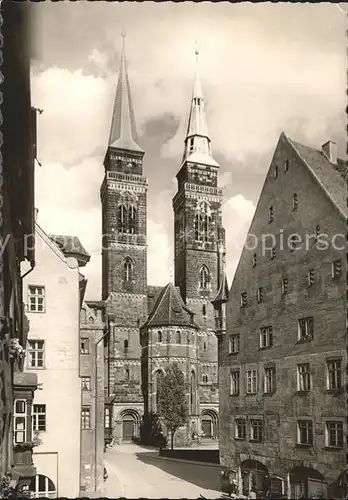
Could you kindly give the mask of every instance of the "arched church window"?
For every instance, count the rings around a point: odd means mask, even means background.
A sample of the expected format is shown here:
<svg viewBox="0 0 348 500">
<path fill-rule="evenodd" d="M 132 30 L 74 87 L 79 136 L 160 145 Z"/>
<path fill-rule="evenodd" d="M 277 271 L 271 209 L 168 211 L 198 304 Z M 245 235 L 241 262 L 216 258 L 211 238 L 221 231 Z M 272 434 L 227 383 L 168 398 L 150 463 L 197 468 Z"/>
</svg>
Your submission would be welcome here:
<svg viewBox="0 0 348 500">
<path fill-rule="evenodd" d="M 205 318 L 206 315 L 206 306 L 204 303 L 202 306 L 202 313 Z"/>
<path fill-rule="evenodd" d="M 130 377 L 130 373 L 129 368 L 126 368 L 125 371 L 125 377 L 127 382 L 128 382 Z"/>
<path fill-rule="evenodd" d="M 212 219 L 211 218 L 210 206 L 206 202 L 202 202 L 199 206 L 196 213 L 194 221 L 194 225 L 195 239 L 197 241 L 205 242 L 209 241 L 209 236 Z"/>
<path fill-rule="evenodd" d="M 160 331 L 158 331 L 158 342 L 161 343 L 162 341 L 162 332 Z"/>
<path fill-rule="evenodd" d="M 126 352 L 128 350 L 129 344 L 127 339 L 125 339 L 124 342 L 124 351 Z"/>
<path fill-rule="evenodd" d="M 124 259 L 123 270 L 123 278 L 124 282 L 129 283 L 133 280 L 133 264 L 132 260 L 128 257 L 126 257 L 125 261 Z"/>
<path fill-rule="evenodd" d="M 129 209 L 129 233 L 132 234 L 136 234 L 137 232 L 137 211 L 135 207 L 133 206 L 132 205 Z"/>
<path fill-rule="evenodd" d="M 206 290 L 209 288 L 210 276 L 208 268 L 204 265 L 203 265 L 200 270 L 199 276 L 200 282 L 200 287 L 202 290 Z"/>
<path fill-rule="evenodd" d="M 127 208 L 124 204 L 120 204 L 118 208 L 118 217 L 117 224 L 119 233 L 121 233 L 123 234 L 127 232 Z"/>
<path fill-rule="evenodd" d="M 181 333 L 182 332 L 178 331 L 176 333 L 177 344 L 181 344 Z"/>
</svg>

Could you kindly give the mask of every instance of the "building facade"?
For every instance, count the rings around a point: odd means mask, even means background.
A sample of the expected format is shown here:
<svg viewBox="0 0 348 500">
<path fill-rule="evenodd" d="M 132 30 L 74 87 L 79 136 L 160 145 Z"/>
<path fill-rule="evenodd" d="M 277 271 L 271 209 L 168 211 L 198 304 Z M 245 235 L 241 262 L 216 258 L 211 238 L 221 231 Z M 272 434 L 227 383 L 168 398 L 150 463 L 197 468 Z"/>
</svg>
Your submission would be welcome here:
<svg viewBox="0 0 348 500">
<path fill-rule="evenodd" d="M 80 313 L 80 372 L 82 392 L 82 403 L 81 412 L 82 416 L 81 441 L 81 495 L 85 492 L 102 492 L 104 482 L 103 475 L 104 463 L 103 459 L 104 443 L 104 347 L 107 333 L 105 329 L 104 316 L 104 302 L 88 302 L 84 301 Z"/>
<path fill-rule="evenodd" d="M 346 229 L 347 209 L 345 180 L 347 173 L 347 164 L 337 157 L 337 147 L 331 140 L 318 150 L 296 143 L 282 133 L 276 148 L 234 278 L 227 305 L 227 332 L 219 331 L 220 431 L 220 450 L 221 464 L 235 472 L 240 494 L 247 494 L 253 489 L 258 497 L 270 490 L 278 497 L 283 495 L 289 498 L 344 497 L 344 480 L 346 468 L 346 338 Z"/>
<path fill-rule="evenodd" d="M 140 343 L 139 329 L 145 324 L 160 295 L 166 292 L 164 288 L 147 285 L 147 181 L 143 169 L 144 152 L 138 143 L 124 48 L 123 44 L 122 55 L 109 141 L 104 163 L 105 175 L 101 189 L 103 241 L 102 252 L 102 297 L 106 305 L 106 314 L 110 328 L 106 369 L 107 377 L 106 386 L 108 419 L 111 418 L 113 439 L 118 442 L 127 441 L 139 436 L 141 418 L 144 412 L 144 395 L 152 391 L 152 374 L 146 379 L 142 378 L 141 364 L 142 350 L 150 347 Z M 218 416 L 217 365 L 217 343 L 213 330 L 214 322 L 212 301 L 217 291 L 219 268 L 218 246 L 224 243 L 221 215 L 222 194 L 217 184 L 219 166 L 212 156 L 210 140 L 207 129 L 204 110 L 204 103 L 197 68 L 184 153 L 178 175 L 178 190 L 173 201 L 175 224 L 175 285 L 179 290 L 185 306 L 195 314 L 195 322 L 198 327 L 195 376 L 196 382 L 195 386 L 200 403 L 195 410 L 194 420 L 197 433 L 201 432 L 203 426 L 207 435 L 216 437 Z M 186 364 L 190 358 L 191 348 L 178 346 L 174 340 L 175 334 L 172 341 L 163 336 L 163 344 L 170 345 L 172 356 L 183 359 Z M 165 325 L 174 332 L 177 326 Z M 144 335 L 143 339 L 155 339 L 150 335 Z"/>
<path fill-rule="evenodd" d="M 45 496 L 50 498 L 80 496 L 81 429 L 83 421 L 83 413 L 81 409 L 82 396 L 79 361 L 80 351 L 79 315 L 85 284 L 78 269 L 88 262 L 89 257 L 77 238 L 64 236 L 48 236 L 36 222 L 35 230 L 36 269 L 23 280 L 23 294 L 30 325 L 27 349 L 26 370 L 37 375 L 40 390 L 36 394 L 33 409 L 32 430 L 37 432 L 40 443 L 34 450 L 34 461 L 37 472 L 31 488 L 37 496 Z"/>
<path fill-rule="evenodd" d="M 17 398 L 21 398 L 21 405 L 25 410 L 24 424 L 31 419 L 31 403 L 36 386 L 36 376 L 23 373 L 23 358 L 27 340 L 28 324 L 23 305 L 22 290 L 23 272 L 20 267 L 26 262 L 32 270 L 35 265 L 35 251 L 31 243 L 34 232 L 34 166 L 36 142 L 36 112 L 31 106 L 30 81 L 30 47 L 28 46 L 29 18 L 28 6 L 18 4 L 5 0 L 1 5 L 2 27 L 2 65 L 1 70 L 4 77 L 1 84 L 2 100 L 1 110 L 2 116 L 1 134 L 0 199 L 0 338 L 0 475 L 12 479 L 11 486 L 17 493 L 28 485 L 35 472 L 33 465 L 31 436 L 16 433 L 19 422 L 23 425 L 23 413 L 20 420 L 15 416 L 18 409 Z"/>
</svg>

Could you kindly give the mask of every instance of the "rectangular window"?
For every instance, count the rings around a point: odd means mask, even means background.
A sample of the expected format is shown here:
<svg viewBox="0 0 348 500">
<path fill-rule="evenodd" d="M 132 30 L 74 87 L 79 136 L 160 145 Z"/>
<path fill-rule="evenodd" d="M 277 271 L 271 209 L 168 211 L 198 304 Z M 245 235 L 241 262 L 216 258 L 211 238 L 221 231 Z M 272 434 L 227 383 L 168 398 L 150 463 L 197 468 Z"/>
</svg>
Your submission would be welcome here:
<svg viewBox="0 0 348 500">
<path fill-rule="evenodd" d="M 309 363 L 304 363 L 306 364 L 301 364 L 297 365 L 298 381 L 298 391 L 310 391 L 311 389 L 311 384 L 310 367 Z"/>
<path fill-rule="evenodd" d="M 264 386 L 264 392 L 270 394 L 274 393 L 276 389 L 276 371 L 275 367 L 267 367 L 266 369 L 265 367 Z"/>
<path fill-rule="evenodd" d="M 287 278 L 283 278 L 282 281 L 281 285 L 281 289 L 282 295 L 285 295 L 288 291 L 288 280 Z"/>
<path fill-rule="evenodd" d="M 286 173 L 289 169 L 289 160 L 285 160 L 284 166 L 284 170 Z"/>
<path fill-rule="evenodd" d="M 327 388 L 330 390 L 338 389 L 342 387 L 342 377 L 341 364 L 341 360 L 331 360 L 327 362 Z"/>
<path fill-rule="evenodd" d="M 321 234 L 321 230 L 320 225 L 316 225 L 315 232 L 316 239 L 318 239 L 319 235 Z"/>
<path fill-rule="evenodd" d="M 42 340 L 28 340 L 28 367 L 31 368 L 44 368 L 44 341 Z"/>
<path fill-rule="evenodd" d="M 82 407 L 81 414 L 81 428 L 84 429 L 90 429 L 91 427 L 91 408 L 89 407 Z"/>
<path fill-rule="evenodd" d="M 260 348 L 268 348 L 273 346 L 273 328 L 272 326 L 268 326 L 260 329 Z"/>
<path fill-rule="evenodd" d="M 328 447 L 343 448 L 343 424 L 342 422 L 332 421 L 327 421 L 326 424 L 326 444 Z"/>
<path fill-rule="evenodd" d="M 293 209 L 294 211 L 297 210 L 298 206 L 298 195 L 295 193 L 293 196 Z"/>
<path fill-rule="evenodd" d="M 337 259 L 339 260 L 335 260 L 332 264 L 332 277 L 333 279 L 338 278 L 341 274 L 342 270 L 342 266 L 341 259 Z"/>
<path fill-rule="evenodd" d="M 274 167 L 273 173 L 274 179 L 278 177 L 278 167 L 276 164 Z"/>
<path fill-rule="evenodd" d="M 308 272 L 308 278 L 307 276 L 308 282 L 308 286 L 312 286 L 315 282 L 315 273 L 314 269 L 310 269 Z"/>
<path fill-rule="evenodd" d="M 274 219 L 274 211 L 273 206 L 270 206 L 269 209 L 269 222 L 272 222 Z"/>
<path fill-rule="evenodd" d="M 234 354 L 239 353 L 240 349 L 240 335 L 238 334 L 233 334 L 235 335 L 230 335 L 229 340 L 229 352 L 230 354 Z"/>
<path fill-rule="evenodd" d="M 246 393 L 249 394 L 255 394 L 257 391 L 257 373 L 256 369 L 246 370 Z"/>
<path fill-rule="evenodd" d="M 277 248 L 273 247 L 270 252 L 270 256 L 271 260 L 274 260 L 276 257 L 276 249 Z"/>
<path fill-rule="evenodd" d="M 258 303 L 262 302 L 263 298 L 263 287 L 259 287 L 257 291 L 257 301 Z"/>
<path fill-rule="evenodd" d="M 238 370 L 232 370 L 230 374 L 230 394 L 235 396 L 239 395 L 240 391 L 240 371 Z"/>
<path fill-rule="evenodd" d="M 235 424 L 235 438 L 245 440 L 246 438 L 246 423 L 245 419 L 236 419 Z"/>
<path fill-rule="evenodd" d="M 80 353 L 83 354 L 89 354 L 89 339 L 85 338 L 81 338 L 80 343 Z"/>
<path fill-rule="evenodd" d="M 90 391 L 91 389 L 91 377 L 89 376 L 82 376 L 81 381 L 82 379 L 82 390 L 85 391 Z"/>
<path fill-rule="evenodd" d="M 27 407 L 26 400 L 15 400 L 14 405 L 14 432 L 13 434 L 14 444 L 17 444 L 26 442 L 27 434 Z"/>
<path fill-rule="evenodd" d="M 313 336 L 313 317 L 309 317 L 307 318 L 303 318 L 298 321 L 298 340 L 312 340 Z"/>
<path fill-rule="evenodd" d="M 250 440 L 260 442 L 262 442 L 263 438 L 263 421 L 260 419 L 251 419 L 250 422 Z"/>
<path fill-rule="evenodd" d="M 247 294 L 248 293 L 244 292 L 242 293 L 241 294 L 241 307 L 245 307 L 246 306 L 248 301 L 247 298 Z"/>
<path fill-rule="evenodd" d="M 44 312 L 45 308 L 45 290 L 44 286 L 39 286 L 29 285 L 28 294 L 28 311 L 31 312 Z"/>
<path fill-rule="evenodd" d="M 253 257 L 252 265 L 254 268 L 257 264 L 257 256 L 254 252 Z"/>
<path fill-rule="evenodd" d="M 32 423 L 33 427 L 33 431 L 46 431 L 46 405 L 44 404 L 34 404 L 33 407 Z"/>
<path fill-rule="evenodd" d="M 313 445 L 313 422 L 310 420 L 299 420 L 298 423 L 298 444 L 307 445 Z"/>
</svg>

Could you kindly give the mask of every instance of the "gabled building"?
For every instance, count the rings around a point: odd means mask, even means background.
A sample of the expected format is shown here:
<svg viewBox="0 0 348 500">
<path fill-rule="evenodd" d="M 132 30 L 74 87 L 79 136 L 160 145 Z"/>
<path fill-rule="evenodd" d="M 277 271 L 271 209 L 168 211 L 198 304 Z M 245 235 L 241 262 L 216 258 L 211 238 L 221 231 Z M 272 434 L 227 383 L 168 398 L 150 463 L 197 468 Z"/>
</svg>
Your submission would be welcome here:
<svg viewBox="0 0 348 500">
<path fill-rule="evenodd" d="M 259 498 L 270 489 L 276 497 L 307 498 L 317 495 L 325 497 L 344 497 L 344 472 L 346 468 L 346 440 L 347 432 L 345 387 L 347 382 L 346 293 L 346 276 L 347 164 L 337 156 L 337 145 L 330 140 L 319 150 L 297 143 L 282 133 L 274 153 L 232 284 L 227 305 L 227 331 L 219 330 L 220 436 L 220 463 L 234 471 L 241 495 L 254 490 Z"/>
<path fill-rule="evenodd" d="M 31 107 L 30 74 L 29 17 L 28 6 L 6 0 L 1 3 L 2 64 L 1 69 L 3 77 L 1 83 L 2 101 L 0 191 L 0 384 L 0 465 L 1 485 L 5 485 L 4 476 L 11 480 L 11 487 L 17 496 L 36 473 L 33 465 L 31 436 L 26 440 L 24 434 L 16 434 L 15 430 L 18 419 L 14 416 L 19 409 L 24 410 L 20 416 L 22 426 L 31 419 L 31 404 L 37 381 L 36 376 L 23 373 L 23 356 L 25 352 L 28 330 L 28 323 L 23 305 L 22 286 L 24 271 L 21 267 L 27 264 L 30 272 L 35 266 L 35 251 L 33 243 L 34 227 L 34 166 L 36 146 L 36 111 Z M 16 406 L 17 397 L 21 399 L 21 404 Z"/>
<path fill-rule="evenodd" d="M 84 423 L 84 413 L 81 407 L 82 397 L 80 370 L 80 310 L 84 289 L 84 280 L 79 269 L 87 263 L 90 257 L 76 237 L 67 236 L 48 236 L 36 222 L 35 227 L 35 240 L 36 266 L 34 271 L 26 276 L 23 281 L 23 295 L 30 324 L 25 367 L 28 372 L 37 375 L 40 390 L 36 392 L 35 399 L 32 409 L 32 425 L 26 432 L 36 432 L 39 441 L 34 449 L 34 462 L 37 472 L 30 487 L 36 497 L 78 497 L 80 493 L 81 442 Z"/>
<path fill-rule="evenodd" d="M 144 409 L 153 405 L 152 388 L 140 386 L 153 383 L 152 376 L 143 381 L 141 370 L 142 349 L 147 349 L 146 337 L 152 345 L 156 340 L 148 322 L 157 301 L 170 295 L 183 302 L 182 306 L 195 313 L 195 326 L 185 325 L 184 329 L 198 327 L 196 357 L 198 364 L 195 386 L 201 402 L 206 407 L 198 414 L 198 405 L 193 418 L 198 433 L 202 431 L 208 436 L 216 435 L 218 417 L 217 362 L 217 343 L 214 333 L 214 309 L 210 301 L 217 295 L 219 275 L 219 245 L 224 245 L 224 232 L 221 219 L 222 190 L 217 187 L 219 165 L 212 156 L 210 139 L 205 118 L 204 103 L 198 71 L 198 64 L 191 104 L 183 158 L 177 175 L 178 189 L 173 201 L 175 225 L 175 288 L 171 285 L 165 289 L 147 284 L 147 180 L 144 176 L 144 152 L 138 142 L 124 47 L 124 43 L 108 147 L 104 161 L 105 175 L 101 190 L 103 220 L 102 271 L 102 297 L 106 305 L 106 317 L 111 332 L 107 349 L 107 372 L 106 404 L 107 422 L 111 422 L 113 438 L 117 442 L 128 441 L 139 435 L 139 428 Z M 175 337 L 176 326 L 167 319 L 166 328 L 175 336 L 168 341 L 164 335 L 160 350 L 169 348 L 174 357 L 183 356 L 183 364 L 187 363 L 192 349 L 187 343 L 191 336 L 183 335 L 181 346 L 176 345 Z M 139 330 L 144 324 L 150 329 L 140 345 Z M 152 358 L 152 350 L 142 356 Z"/>
</svg>

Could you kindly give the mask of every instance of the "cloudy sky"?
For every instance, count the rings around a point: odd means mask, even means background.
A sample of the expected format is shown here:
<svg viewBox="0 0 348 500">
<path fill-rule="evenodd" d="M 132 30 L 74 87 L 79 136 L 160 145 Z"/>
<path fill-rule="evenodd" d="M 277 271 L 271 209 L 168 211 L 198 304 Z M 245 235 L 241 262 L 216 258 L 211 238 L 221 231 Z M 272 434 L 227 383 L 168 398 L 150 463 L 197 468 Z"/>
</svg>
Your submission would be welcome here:
<svg viewBox="0 0 348 500">
<path fill-rule="evenodd" d="M 101 291 L 101 206 L 99 192 L 104 173 L 102 163 L 107 145 L 118 71 L 122 31 L 127 32 L 126 45 L 129 74 L 141 146 L 146 151 L 144 164 L 145 174 L 149 180 L 148 207 L 148 279 L 150 284 L 163 285 L 169 281 L 173 260 L 173 220 L 171 200 L 176 190 L 175 175 L 179 169 L 193 83 L 196 39 L 200 49 L 200 70 L 214 157 L 220 164 L 220 183 L 224 188 L 224 222 L 227 232 L 228 276 L 231 281 L 271 158 L 280 134 L 283 130 L 293 139 L 319 148 L 329 138 L 336 140 L 342 157 L 345 148 L 346 16 L 335 4 L 297 4 L 161 3 L 80 2 L 33 2 L 35 46 L 32 68 L 32 103 L 44 111 L 38 123 L 38 156 L 43 167 L 36 166 L 36 205 L 39 210 L 39 223 L 46 232 L 78 235 L 92 259 L 83 271 L 89 279 L 87 299 L 99 299 Z"/>
</svg>

